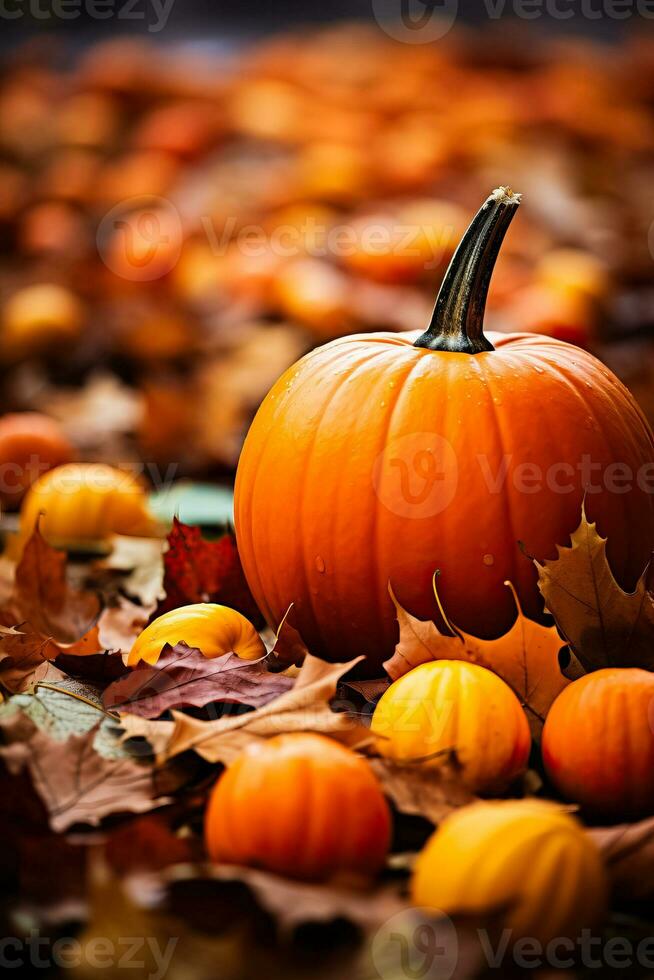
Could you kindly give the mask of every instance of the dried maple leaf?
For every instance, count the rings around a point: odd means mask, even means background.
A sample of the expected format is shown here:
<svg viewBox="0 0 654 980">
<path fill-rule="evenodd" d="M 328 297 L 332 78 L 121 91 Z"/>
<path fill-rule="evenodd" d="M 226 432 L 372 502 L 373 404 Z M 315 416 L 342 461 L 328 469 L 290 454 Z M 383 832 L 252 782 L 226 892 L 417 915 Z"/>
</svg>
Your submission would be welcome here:
<svg viewBox="0 0 654 980">
<path fill-rule="evenodd" d="M 102 698 L 105 708 L 139 715 L 145 718 L 157 718 L 166 710 L 189 706 L 202 707 L 213 702 L 222 702 L 259 707 L 278 697 L 293 685 L 292 679 L 268 672 L 263 661 L 246 661 L 231 653 L 211 659 L 182 642 L 172 647 L 167 643 L 156 665 L 141 664 L 106 689 Z"/>
<path fill-rule="evenodd" d="M 391 678 L 395 680 L 419 664 L 439 659 L 462 660 L 488 668 L 502 678 L 514 691 L 525 708 L 534 734 L 538 735 L 545 717 L 553 701 L 569 682 L 559 668 L 558 653 L 564 644 L 554 626 L 545 626 L 528 619 L 523 613 L 516 594 L 510 583 L 504 583 L 511 589 L 516 603 L 517 613 L 515 622 L 507 633 L 496 639 L 481 639 L 466 633 L 448 621 L 439 601 L 434 575 L 434 591 L 440 612 L 453 635 L 442 634 L 433 621 L 419 620 L 403 609 L 389 588 L 396 609 L 400 632 L 399 640 L 393 656 L 383 665 Z"/>
<path fill-rule="evenodd" d="M 547 607 L 586 671 L 611 666 L 635 666 L 654 669 L 654 601 L 646 586 L 647 568 L 643 573 L 633 593 L 626 593 L 615 580 L 606 556 L 606 538 L 601 537 L 594 522 L 589 522 L 582 503 L 581 523 L 571 536 L 571 547 L 557 546 L 558 558 L 541 563 L 534 561 L 538 572 L 538 585 Z"/>
<path fill-rule="evenodd" d="M 92 729 L 82 735 L 72 735 L 64 741 L 56 740 L 41 731 L 35 731 L 29 740 L 16 743 L 0 751 L 5 758 L 11 751 L 12 772 L 28 769 L 34 787 L 48 811 L 51 830 L 61 833 L 76 824 L 98 825 L 103 818 L 111 814 L 131 812 L 142 813 L 169 802 L 169 798 L 160 794 L 156 784 L 155 771 L 128 758 L 110 759 L 99 755 L 93 747 L 97 729 Z"/>
<path fill-rule="evenodd" d="M 228 764 L 249 744 L 257 740 L 292 731 L 313 731 L 327 734 L 350 745 L 359 744 L 369 739 L 369 731 L 349 715 L 332 711 L 330 701 L 334 696 L 339 679 L 359 662 L 361 657 L 345 664 L 329 664 L 308 654 L 292 688 L 263 707 L 244 715 L 208 721 L 202 721 L 174 711 L 173 722 L 158 722 L 121 715 L 121 724 L 128 737 L 140 736 L 146 738 L 154 748 L 160 763 L 191 749 L 208 761 Z"/>
<path fill-rule="evenodd" d="M 423 817 L 435 825 L 439 823 L 453 810 L 473 802 L 476 798 L 459 782 L 455 771 L 448 772 L 446 767 L 436 769 L 415 764 L 400 764 L 384 759 L 370 759 L 370 765 L 378 778 L 385 794 L 390 797 L 398 811 L 404 814 Z"/>
<path fill-rule="evenodd" d="M 603 828 L 592 828 L 588 832 L 601 851 L 611 879 L 615 895 L 619 898 L 629 901 L 639 901 L 652 900 L 654 896 L 654 817 L 639 822 Z"/>
<path fill-rule="evenodd" d="M 234 536 L 229 533 L 212 542 L 203 538 L 200 528 L 183 524 L 175 517 L 168 539 L 168 548 L 164 556 L 164 584 L 165 598 L 159 602 L 153 618 L 171 609 L 196 602 L 218 602 L 236 609 L 255 623 L 262 623 L 261 615 L 247 585 L 240 561 Z"/>
<path fill-rule="evenodd" d="M 69 585 L 66 575 L 67 558 L 65 553 L 56 550 L 46 543 L 37 527 L 28 540 L 16 569 L 15 582 L 8 606 L 16 617 L 16 622 L 29 621 L 33 630 L 45 637 L 52 637 L 57 643 L 74 644 L 81 640 L 93 627 L 101 611 L 101 602 L 95 593 L 76 589 Z"/>
</svg>

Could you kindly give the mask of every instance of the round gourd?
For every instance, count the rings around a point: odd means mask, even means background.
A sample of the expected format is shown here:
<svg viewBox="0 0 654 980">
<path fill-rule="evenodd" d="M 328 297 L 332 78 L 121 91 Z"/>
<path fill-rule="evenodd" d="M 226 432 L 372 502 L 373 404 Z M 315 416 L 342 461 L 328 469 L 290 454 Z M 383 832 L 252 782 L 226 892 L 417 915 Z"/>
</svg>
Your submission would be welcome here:
<svg viewBox="0 0 654 980">
<path fill-rule="evenodd" d="M 169 643 L 172 647 L 182 641 L 189 646 L 200 649 L 204 656 L 211 659 L 232 652 L 247 660 L 258 659 L 266 655 L 266 648 L 255 628 L 242 614 L 224 605 L 208 603 L 196 603 L 174 609 L 156 618 L 137 638 L 128 656 L 128 665 L 132 666 L 142 660 L 150 664 L 156 663 L 164 646 Z"/>
<path fill-rule="evenodd" d="M 277 736 L 249 747 L 223 774 L 211 793 L 205 819 L 206 846 L 210 857 L 214 861 L 259 867 L 287 876 L 313 880 L 324 879 L 343 871 L 374 874 L 383 866 L 390 842 L 390 812 L 376 778 L 364 759 L 339 743 L 314 733 L 292 733 Z"/>
<path fill-rule="evenodd" d="M 557 697 L 546 719 L 542 739 L 542 755 L 547 772 L 554 785 L 564 796 L 594 815 L 607 818 L 630 819 L 654 814 L 654 674 L 641 669 L 607 668 L 592 673 L 573 682 Z"/>
<path fill-rule="evenodd" d="M 483 336 L 483 312 L 491 271 L 503 237 L 520 197 L 500 188 L 489 197 L 463 237 L 444 278 L 429 329 L 423 335 L 383 333 L 344 337 L 313 351 L 286 372 L 263 401 L 244 444 L 236 478 L 235 523 L 241 560 L 252 592 L 270 624 L 277 628 L 290 603 L 294 603 L 294 623 L 312 652 L 339 662 L 364 653 L 368 673 L 375 676 L 394 647 L 398 631 L 388 583 L 405 609 L 424 620 L 434 616 L 432 575 L 441 570 L 439 590 L 449 617 L 467 631 L 486 638 L 501 635 L 515 620 L 514 601 L 502 583 L 513 581 L 525 614 L 536 619 L 544 612 L 534 569 L 519 545 L 538 558 L 555 557 L 557 548 L 578 525 L 584 493 L 589 514 L 608 538 L 608 555 L 615 575 L 626 589 L 632 587 L 647 561 L 654 536 L 654 500 L 641 478 L 654 459 L 654 436 L 632 397 L 612 373 L 588 353 L 547 337 L 519 334 Z M 617 462 L 631 475 L 626 492 L 615 493 L 609 479 Z"/>
<path fill-rule="evenodd" d="M 113 534 L 145 536 L 153 532 L 154 522 L 147 509 L 147 497 L 141 482 L 131 474 L 104 464 L 70 463 L 53 469 L 42 476 L 31 486 L 22 504 L 20 518 L 20 534 L 24 538 L 30 535 L 38 522 L 41 534 L 52 545 L 70 548 L 87 546 L 92 543 L 104 541 Z"/>
<path fill-rule="evenodd" d="M 0 336 L 0 352 L 9 359 L 42 353 L 57 345 L 70 343 L 78 338 L 83 326 L 84 312 L 81 302 L 70 290 L 57 284 L 44 283 L 24 287 L 12 295 L 4 306 Z"/>
<path fill-rule="evenodd" d="M 527 937 L 544 945 L 556 938 L 578 939 L 582 929 L 597 925 L 606 911 L 607 887 L 605 871 L 598 851 L 580 824 L 555 804 L 537 800 L 487 802 L 470 805 L 449 815 L 429 841 L 417 859 L 411 888 L 413 904 L 437 909 L 449 915 L 464 914 L 483 915 L 506 908 L 503 926 L 511 931 L 510 944 Z"/>
<path fill-rule="evenodd" d="M 476 793 L 500 793 L 525 769 L 530 752 L 531 738 L 527 718 L 516 696 L 506 683 L 486 668 L 460 661 L 437 661 L 420 665 L 395 681 L 379 700 L 372 719 L 372 731 L 378 736 L 377 746 L 381 754 L 400 762 L 424 759 L 426 765 L 439 766 L 449 759 L 449 748 L 455 752 L 462 782 Z M 437 753 L 446 753 L 431 759 Z"/>
<path fill-rule="evenodd" d="M 4 507 L 12 508 L 19 504 L 29 486 L 45 471 L 71 460 L 76 455 L 73 447 L 56 421 L 45 415 L 36 412 L 9 413 L 0 419 L 0 500 Z"/>
</svg>

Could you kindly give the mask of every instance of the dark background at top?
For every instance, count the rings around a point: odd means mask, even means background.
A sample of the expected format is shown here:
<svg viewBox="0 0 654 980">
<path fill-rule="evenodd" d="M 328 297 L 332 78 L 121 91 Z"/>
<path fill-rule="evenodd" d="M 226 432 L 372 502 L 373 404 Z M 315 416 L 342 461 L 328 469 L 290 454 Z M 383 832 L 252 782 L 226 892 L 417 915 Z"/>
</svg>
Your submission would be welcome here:
<svg viewBox="0 0 654 980">
<path fill-rule="evenodd" d="M 141 34 L 160 42 L 183 38 L 235 38 L 274 33 L 290 26 L 334 21 L 350 18 L 369 20 L 373 19 L 372 0 L 271 0 L 266 3 L 243 0 L 175 0 L 166 28 L 159 33 L 150 33 L 144 20 L 125 19 L 114 16 L 106 20 L 97 20 L 84 11 L 85 0 L 79 0 L 80 12 L 77 18 L 65 21 L 57 18 L 36 19 L 27 13 L 32 3 L 43 12 L 53 0 L 3 0 L 3 5 L 11 10 L 18 5 L 26 14 L 18 20 L 0 18 L 0 47 L 5 49 L 24 39 L 52 36 L 79 43 L 120 34 Z M 523 25 L 539 32 L 556 32 L 580 34 L 611 40 L 618 38 L 626 32 L 654 31 L 654 20 L 643 20 L 635 15 L 623 21 L 607 17 L 588 18 L 579 13 L 582 0 L 556 0 L 559 4 L 574 10 L 574 16 L 567 19 L 552 18 L 546 11 L 536 20 L 522 20 Z M 496 19 L 489 21 L 485 0 L 458 0 L 458 23 L 496 26 Z M 151 0 L 130 0 L 136 11 L 150 10 Z M 599 10 L 607 0 L 583 0 L 595 10 Z M 506 0 L 504 19 L 511 18 L 512 0 Z M 116 9 L 123 8 L 127 0 L 115 0 Z"/>
</svg>

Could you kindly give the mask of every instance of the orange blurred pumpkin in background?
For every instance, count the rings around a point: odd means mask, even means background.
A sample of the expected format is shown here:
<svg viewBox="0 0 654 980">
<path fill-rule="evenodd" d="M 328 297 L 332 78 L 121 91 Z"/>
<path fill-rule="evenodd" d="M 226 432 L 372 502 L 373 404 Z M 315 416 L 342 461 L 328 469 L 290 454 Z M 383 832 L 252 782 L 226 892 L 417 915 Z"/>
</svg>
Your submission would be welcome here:
<svg viewBox="0 0 654 980">
<path fill-rule="evenodd" d="M 214 861 L 263 867 L 276 873 L 304 879 L 320 880 L 341 872 L 377 873 L 383 866 L 390 842 L 390 812 L 377 780 L 365 760 L 344 746 L 324 736 L 313 733 L 290 733 L 252 744 L 222 775 L 211 793 L 205 819 L 205 837 L 209 856 Z"/>
<path fill-rule="evenodd" d="M 540 558 L 551 557 L 578 523 L 582 498 L 608 541 L 608 556 L 617 579 L 629 589 L 647 561 L 654 538 L 654 502 L 638 482 L 641 468 L 654 461 L 654 437 L 630 393 L 607 368 L 588 353 L 544 336 L 518 334 L 483 337 L 483 311 L 493 263 L 520 197 L 500 188 L 486 201 L 463 238 L 444 279 L 429 330 L 424 335 L 383 333 L 343 337 L 307 355 L 280 378 L 263 402 L 246 438 L 236 477 L 235 524 L 243 567 L 256 600 L 271 625 L 277 628 L 290 603 L 294 603 L 294 622 L 312 652 L 338 662 L 365 653 L 367 673 L 376 674 L 396 643 L 395 613 L 387 591 L 390 582 L 402 606 L 420 618 L 430 619 L 433 611 L 432 575 L 439 568 L 441 597 L 450 618 L 467 631 L 486 638 L 499 635 L 513 623 L 516 608 L 503 582 L 513 582 L 526 615 L 537 619 L 543 612 L 534 567 L 519 547 Z M 628 492 L 613 492 L 606 482 L 614 464 L 622 464 L 632 479 Z"/>
<path fill-rule="evenodd" d="M 59 424 L 48 416 L 35 412 L 9 413 L 0 418 L 0 500 L 4 508 L 13 508 L 19 504 L 28 488 L 40 475 L 52 468 L 71 461 L 75 456 L 75 451 Z"/>
</svg>

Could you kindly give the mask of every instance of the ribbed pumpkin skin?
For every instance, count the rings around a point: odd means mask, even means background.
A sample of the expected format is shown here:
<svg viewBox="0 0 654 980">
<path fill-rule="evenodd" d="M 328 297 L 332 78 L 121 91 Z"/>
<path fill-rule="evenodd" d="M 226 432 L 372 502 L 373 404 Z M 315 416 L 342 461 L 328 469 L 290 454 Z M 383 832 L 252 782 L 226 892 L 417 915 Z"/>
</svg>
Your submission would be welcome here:
<svg viewBox="0 0 654 980">
<path fill-rule="evenodd" d="M 210 858 L 215 861 L 260 867 L 287 876 L 310 880 L 322 880 L 344 870 L 374 875 L 383 866 L 390 842 L 390 812 L 376 779 L 365 760 L 338 743 L 315 733 L 292 733 L 278 736 L 250 747 L 223 774 L 211 793 L 205 819 L 205 839 Z"/>
<path fill-rule="evenodd" d="M 462 767 L 460 775 L 463 783 L 477 793 L 500 793 L 525 769 L 532 744 L 527 718 L 516 696 L 504 681 L 483 667 L 456 661 L 437 661 L 418 666 L 393 683 L 377 704 L 372 721 L 372 731 L 379 736 L 377 746 L 381 754 L 399 761 L 416 760 L 450 748 L 455 749 L 458 762 Z M 443 762 L 437 758 L 424 763 L 437 767 Z"/>
<path fill-rule="evenodd" d="M 417 859 L 412 884 L 412 900 L 416 905 L 434 908 L 451 915 L 459 913 L 484 914 L 507 906 L 505 927 L 511 930 L 510 944 L 527 936 L 545 945 L 554 938 L 565 937 L 576 940 L 583 929 L 598 924 L 606 910 L 607 886 L 605 871 L 598 851 L 580 824 L 555 804 L 535 799 L 472 804 L 449 815 L 428 842 Z"/>
<path fill-rule="evenodd" d="M 497 350 L 473 355 L 414 348 L 417 333 L 342 337 L 306 356 L 280 378 L 260 407 L 244 444 L 236 480 L 235 522 L 240 554 L 250 587 L 269 623 L 276 628 L 292 601 L 295 624 L 313 653 L 338 662 L 365 653 L 372 676 L 393 650 L 398 629 L 388 591 L 389 580 L 402 606 L 422 619 L 433 617 L 432 574 L 440 568 L 439 591 L 451 621 L 483 638 L 501 635 L 515 619 L 515 605 L 504 580 L 514 583 L 526 615 L 536 618 L 543 613 L 534 568 L 517 544 L 539 559 L 554 556 L 580 522 L 584 475 L 553 471 L 555 484 L 573 484 L 572 492 L 557 492 L 552 483 L 552 466 L 583 464 L 584 454 L 594 464 L 626 463 L 634 474 L 654 457 L 653 435 L 631 395 L 607 369 L 586 352 L 540 335 L 489 335 Z M 605 537 L 614 574 L 626 588 L 632 587 L 647 561 L 654 538 L 654 500 L 636 485 L 629 493 L 587 492 L 586 509 Z M 523 492 L 530 479 L 520 465 L 536 463 L 544 477 L 538 492 Z"/>
<path fill-rule="evenodd" d="M 632 819 L 654 814 L 654 674 L 640 669 L 607 668 L 591 673 L 570 684 L 558 697 L 550 709 L 543 731 L 542 756 L 548 775 L 561 794 L 596 816 L 620 819 Z"/>
<path fill-rule="evenodd" d="M 133 666 L 141 660 L 153 665 L 157 662 L 165 644 L 175 645 L 180 642 L 199 649 L 209 659 L 233 652 L 243 659 L 252 660 L 265 656 L 266 649 L 254 626 L 242 614 L 224 605 L 208 603 L 196 603 L 174 609 L 156 618 L 137 638 L 128 656 L 128 665 Z"/>
<path fill-rule="evenodd" d="M 0 418 L 0 500 L 4 506 L 14 507 L 19 504 L 30 484 L 48 469 L 70 461 L 75 457 L 75 451 L 59 425 L 51 418 L 36 412 L 9 413 Z"/>
<path fill-rule="evenodd" d="M 147 535 L 152 532 L 153 522 L 147 510 L 147 498 L 143 486 L 133 475 L 104 464 L 70 463 L 51 470 L 38 479 L 30 488 L 23 502 L 20 516 L 21 534 L 30 535 L 37 521 L 44 538 L 53 545 L 67 546 L 106 539 L 113 534 L 136 535 Z"/>
</svg>

